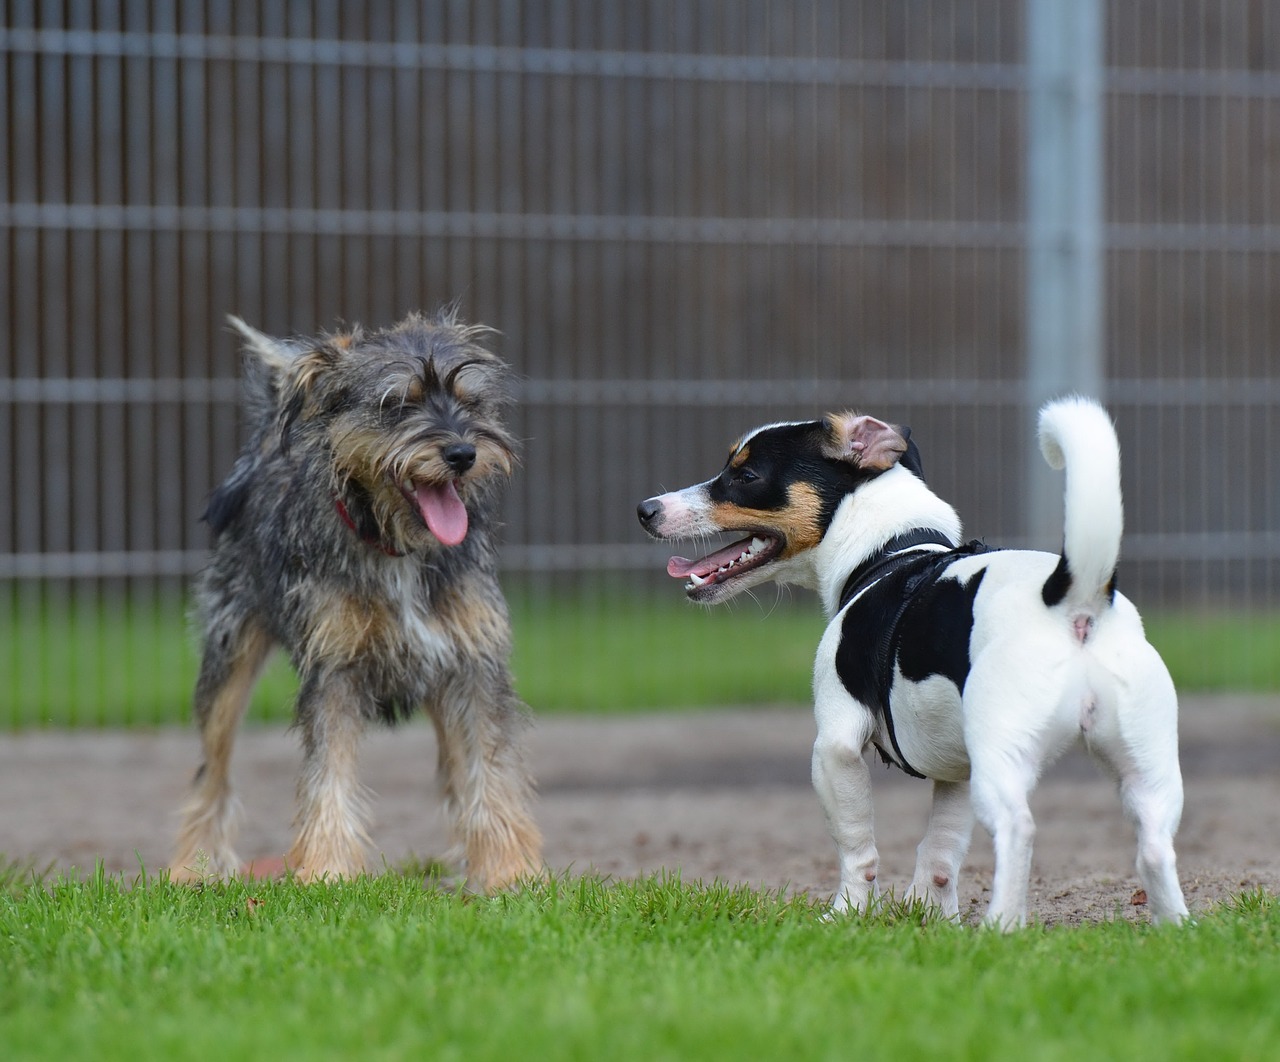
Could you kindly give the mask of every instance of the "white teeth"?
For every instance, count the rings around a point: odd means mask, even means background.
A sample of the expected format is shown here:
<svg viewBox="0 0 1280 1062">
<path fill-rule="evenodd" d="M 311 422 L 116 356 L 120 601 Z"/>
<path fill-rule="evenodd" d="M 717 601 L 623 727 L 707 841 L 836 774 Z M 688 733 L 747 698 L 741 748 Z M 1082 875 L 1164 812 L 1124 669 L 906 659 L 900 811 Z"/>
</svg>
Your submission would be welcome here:
<svg viewBox="0 0 1280 1062">
<path fill-rule="evenodd" d="M 753 536 L 748 547 L 726 565 L 721 566 L 716 570 L 715 575 L 722 575 L 743 562 L 751 560 L 756 554 L 766 549 L 769 545 L 769 541 Z M 690 573 L 689 578 L 689 585 L 693 587 L 701 586 L 711 580 L 711 576 L 703 577 Z"/>
</svg>

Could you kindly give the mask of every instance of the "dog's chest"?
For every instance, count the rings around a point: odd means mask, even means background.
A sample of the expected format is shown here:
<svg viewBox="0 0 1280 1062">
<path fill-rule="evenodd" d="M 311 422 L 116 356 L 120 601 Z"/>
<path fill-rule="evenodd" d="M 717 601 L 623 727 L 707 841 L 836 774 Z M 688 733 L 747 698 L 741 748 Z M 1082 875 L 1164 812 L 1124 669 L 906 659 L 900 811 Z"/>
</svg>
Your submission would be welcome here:
<svg viewBox="0 0 1280 1062">
<path fill-rule="evenodd" d="M 967 776 L 968 760 L 964 747 L 961 697 L 969 672 L 974 606 L 986 569 L 980 569 L 962 578 L 949 574 L 950 565 L 927 555 L 914 565 L 907 565 L 885 576 L 856 597 L 840 616 L 840 635 L 832 663 L 842 688 L 871 712 L 874 720 L 874 741 L 884 758 L 913 774 L 946 778 Z"/>
<path fill-rule="evenodd" d="M 377 577 L 361 583 L 312 590 L 305 609 L 310 618 L 305 634 L 309 657 L 331 664 L 342 661 L 366 674 L 365 682 L 382 695 L 400 698 L 415 696 L 424 677 L 437 675 L 458 655 L 455 634 L 424 585 L 413 573 L 380 572 Z"/>
<path fill-rule="evenodd" d="M 456 577 L 437 581 L 430 586 L 420 580 L 405 579 L 389 584 L 387 599 L 396 617 L 397 636 L 404 654 L 412 658 L 417 669 L 435 672 L 452 668 L 471 669 L 481 660 L 504 659 L 510 650 L 510 628 L 505 602 L 495 582 L 477 573 L 462 573 Z"/>
</svg>

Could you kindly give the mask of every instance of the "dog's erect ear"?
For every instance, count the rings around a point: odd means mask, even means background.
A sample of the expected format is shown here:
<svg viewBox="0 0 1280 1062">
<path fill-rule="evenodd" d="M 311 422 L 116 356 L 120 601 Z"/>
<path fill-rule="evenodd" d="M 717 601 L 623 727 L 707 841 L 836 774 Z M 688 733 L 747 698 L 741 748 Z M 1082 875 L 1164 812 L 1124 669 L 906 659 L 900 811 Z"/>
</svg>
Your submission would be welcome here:
<svg viewBox="0 0 1280 1062">
<path fill-rule="evenodd" d="M 861 468 L 882 471 L 891 468 L 908 449 L 907 432 L 869 416 L 849 413 L 827 415 L 828 440 L 824 448 L 824 457 L 851 462 Z"/>
<path fill-rule="evenodd" d="M 272 375 L 281 375 L 295 361 L 305 348 L 302 344 L 272 337 L 255 329 L 235 315 L 228 315 L 227 322 L 240 338 L 249 363 L 256 363 Z"/>
<path fill-rule="evenodd" d="M 256 330 L 237 317 L 231 316 L 227 320 L 242 339 L 246 355 L 244 363 L 246 400 L 255 417 L 277 417 L 283 446 L 287 449 L 294 424 L 313 401 L 327 372 L 336 365 L 342 349 L 349 345 L 350 337 L 337 337 L 333 343 L 318 346 L 295 340 L 281 340 Z"/>
</svg>

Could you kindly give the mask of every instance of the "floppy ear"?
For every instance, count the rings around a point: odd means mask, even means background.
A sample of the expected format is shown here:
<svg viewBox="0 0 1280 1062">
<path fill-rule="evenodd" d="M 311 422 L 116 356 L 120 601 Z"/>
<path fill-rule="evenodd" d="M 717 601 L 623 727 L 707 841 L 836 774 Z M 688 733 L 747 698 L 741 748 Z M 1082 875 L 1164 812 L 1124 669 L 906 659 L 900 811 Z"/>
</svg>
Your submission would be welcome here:
<svg viewBox="0 0 1280 1062">
<path fill-rule="evenodd" d="M 828 440 L 823 455 L 834 460 L 849 461 L 861 468 L 882 471 L 891 468 L 908 451 L 907 431 L 882 422 L 873 417 L 848 412 L 827 415 Z"/>
</svg>

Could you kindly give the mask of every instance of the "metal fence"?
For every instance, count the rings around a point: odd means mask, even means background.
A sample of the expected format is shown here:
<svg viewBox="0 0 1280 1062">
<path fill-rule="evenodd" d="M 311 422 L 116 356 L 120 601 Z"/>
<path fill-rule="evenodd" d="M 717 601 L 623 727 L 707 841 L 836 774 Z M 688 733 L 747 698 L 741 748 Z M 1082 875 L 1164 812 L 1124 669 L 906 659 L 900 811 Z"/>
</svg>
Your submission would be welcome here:
<svg viewBox="0 0 1280 1062">
<path fill-rule="evenodd" d="M 506 564 L 512 572 L 610 572 L 655 564 L 632 515 L 638 497 L 706 476 L 735 434 L 759 420 L 854 405 L 912 424 L 933 483 L 991 541 L 1027 541 L 1025 467 L 1035 456 L 1027 408 L 1027 12 L 1022 0 L 698 0 L 463 0 L 353 4 L 168 0 L 8 0 L 0 39 L 0 439 L 0 571 L 14 628 L 38 595 L 95 596 L 107 585 L 160 594 L 199 567 L 208 544 L 199 513 L 238 445 L 237 353 L 223 320 L 232 311 L 271 333 L 307 332 L 343 321 L 379 325 L 450 300 L 502 332 L 501 350 L 522 375 L 517 431 L 527 441 L 525 462 L 507 507 Z M 1103 392 L 1118 420 L 1126 465 L 1125 584 L 1165 606 L 1272 606 L 1280 588 L 1280 492 L 1274 458 L 1280 425 L 1280 8 L 1246 0 L 1112 0 L 1102 8 Z"/>
</svg>

